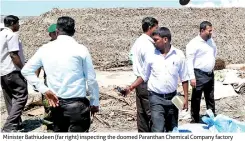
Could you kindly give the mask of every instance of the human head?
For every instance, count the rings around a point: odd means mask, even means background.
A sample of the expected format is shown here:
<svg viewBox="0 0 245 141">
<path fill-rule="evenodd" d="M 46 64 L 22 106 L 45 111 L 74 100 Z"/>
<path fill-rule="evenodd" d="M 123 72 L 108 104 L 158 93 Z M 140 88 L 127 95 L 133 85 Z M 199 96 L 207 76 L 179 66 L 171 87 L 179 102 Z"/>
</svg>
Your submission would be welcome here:
<svg viewBox="0 0 245 141">
<path fill-rule="evenodd" d="M 57 24 L 53 24 L 51 25 L 50 25 L 48 29 L 49 35 L 51 37 L 51 41 L 56 40 L 57 39 L 57 35 L 56 30 Z"/>
<path fill-rule="evenodd" d="M 170 30 L 166 27 L 161 27 L 157 29 L 153 32 L 152 37 L 155 42 L 155 45 L 158 50 L 162 50 L 166 47 L 170 45 L 171 39 L 171 34 Z"/>
<path fill-rule="evenodd" d="M 17 16 L 11 15 L 9 15 L 5 17 L 4 20 L 4 26 L 9 28 L 12 29 L 13 32 L 15 32 L 19 31 L 20 26 L 19 23 L 19 18 Z"/>
<path fill-rule="evenodd" d="M 73 18 L 66 16 L 61 16 L 63 17 L 59 17 L 57 21 L 57 34 L 60 35 L 64 35 L 73 36 L 75 32 L 75 20 Z"/>
<path fill-rule="evenodd" d="M 211 38 L 213 29 L 212 26 L 212 24 L 211 23 L 207 21 L 203 21 L 200 25 L 200 35 L 203 39 L 207 41 L 207 40 Z"/>
<path fill-rule="evenodd" d="M 158 22 L 155 18 L 151 17 L 145 17 L 142 21 L 142 28 L 143 32 L 150 36 L 152 36 L 152 34 L 157 27 L 158 29 Z"/>
</svg>

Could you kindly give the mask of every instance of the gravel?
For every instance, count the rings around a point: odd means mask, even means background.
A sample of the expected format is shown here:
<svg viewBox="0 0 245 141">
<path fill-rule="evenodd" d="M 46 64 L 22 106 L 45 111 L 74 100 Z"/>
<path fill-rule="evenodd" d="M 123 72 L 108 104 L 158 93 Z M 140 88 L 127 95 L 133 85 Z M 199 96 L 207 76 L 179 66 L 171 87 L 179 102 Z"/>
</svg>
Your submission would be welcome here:
<svg viewBox="0 0 245 141">
<path fill-rule="evenodd" d="M 244 30 L 245 26 L 245 8 L 185 8 L 177 9 L 155 8 L 137 8 L 133 9 L 127 8 L 90 9 L 58 9 L 56 8 L 37 17 L 31 17 L 23 22 L 20 32 L 24 47 L 24 52 L 28 60 L 32 56 L 41 45 L 48 42 L 49 38 L 47 33 L 47 29 L 50 24 L 56 22 L 58 17 L 63 16 L 72 16 L 76 21 L 76 30 L 75 39 L 89 48 L 96 68 L 103 70 L 111 68 L 127 66 L 129 65 L 128 56 L 129 51 L 136 38 L 142 33 L 141 26 L 141 20 L 147 16 L 152 16 L 159 20 L 160 26 L 165 26 L 170 28 L 173 37 L 172 44 L 184 51 L 187 43 L 199 33 L 199 25 L 202 21 L 207 20 L 213 24 L 214 30 L 214 36 L 213 36 L 218 48 L 218 57 L 224 60 L 227 64 L 234 63 L 244 63 L 245 57 L 245 34 Z"/>
</svg>

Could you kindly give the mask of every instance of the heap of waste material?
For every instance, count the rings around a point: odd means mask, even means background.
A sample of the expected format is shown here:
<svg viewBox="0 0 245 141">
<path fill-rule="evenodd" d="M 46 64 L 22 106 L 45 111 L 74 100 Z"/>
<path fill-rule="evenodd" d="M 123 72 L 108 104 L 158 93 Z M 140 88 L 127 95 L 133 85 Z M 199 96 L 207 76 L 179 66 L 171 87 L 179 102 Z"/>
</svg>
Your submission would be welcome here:
<svg viewBox="0 0 245 141">
<path fill-rule="evenodd" d="M 218 48 L 218 57 L 224 60 L 227 64 L 234 63 L 244 63 L 245 57 L 245 34 L 244 30 L 245 16 L 245 8 L 204 8 L 200 9 L 196 8 L 182 8 L 178 9 L 154 8 L 137 8 L 133 9 L 127 8 L 90 9 L 89 9 L 55 9 L 52 10 L 37 17 L 33 17 L 24 21 L 21 27 L 20 32 L 24 47 L 24 52 L 28 60 L 42 44 L 48 42 L 49 38 L 47 33 L 47 29 L 49 25 L 56 22 L 58 17 L 63 16 L 72 16 L 76 21 L 76 30 L 75 39 L 88 47 L 91 53 L 94 63 L 98 69 L 105 69 L 130 65 L 128 55 L 131 47 L 137 37 L 142 33 L 141 24 L 142 19 L 147 16 L 152 16 L 159 20 L 159 26 L 165 26 L 170 28 L 173 37 L 172 44 L 176 47 L 185 51 L 185 47 L 188 42 L 198 34 L 199 30 L 199 25 L 202 21 L 207 20 L 213 24 L 214 30 L 213 36 Z"/>
</svg>

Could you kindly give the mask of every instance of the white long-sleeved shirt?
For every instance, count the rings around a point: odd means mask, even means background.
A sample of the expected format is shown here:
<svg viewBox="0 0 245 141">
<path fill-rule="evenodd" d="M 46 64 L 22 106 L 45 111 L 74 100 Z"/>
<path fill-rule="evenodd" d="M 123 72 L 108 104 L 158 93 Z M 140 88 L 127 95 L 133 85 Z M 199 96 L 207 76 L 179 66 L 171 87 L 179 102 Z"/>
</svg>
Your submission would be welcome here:
<svg viewBox="0 0 245 141">
<path fill-rule="evenodd" d="M 190 79 L 195 79 L 194 69 L 199 69 L 205 72 L 211 72 L 214 68 L 215 64 L 215 60 L 217 53 L 217 48 L 215 43 L 212 38 L 206 41 L 201 38 L 200 35 L 198 35 L 187 44 L 186 49 L 186 54 L 188 70 L 189 75 Z"/>
<path fill-rule="evenodd" d="M 149 36 L 146 34 L 142 34 L 135 42 L 130 52 L 130 56 L 132 57 L 133 69 L 134 74 L 137 76 L 141 76 L 142 74 L 146 56 L 147 53 L 152 54 L 154 53 L 155 48 L 154 44 L 154 40 Z"/>
<path fill-rule="evenodd" d="M 141 76 L 144 81 L 148 81 L 148 90 L 151 91 L 161 94 L 168 94 L 173 92 L 177 90 L 178 84 L 178 78 L 180 78 L 182 82 L 190 80 L 189 79 L 188 73 L 187 71 L 186 60 L 183 52 L 180 50 L 172 46 L 170 50 L 167 54 L 166 56 L 163 56 L 159 50 L 155 49 L 155 53 L 147 55 L 147 59 Z"/>
<path fill-rule="evenodd" d="M 27 63 L 21 71 L 23 75 L 31 85 L 34 85 L 39 92 L 44 93 L 49 90 L 53 92 L 59 97 L 64 99 L 71 98 L 86 97 L 86 83 L 87 81 L 89 95 L 91 95 L 90 104 L 95 106 L 99 106 L 99 89 L 98 84 L 96 80 L 96 75 L 88 49 L 84 46 L 76 42 L 72 37 L 64 35 L 59 35 L 56 40 L 42 46 L 35 54 Z M 45 71 L 47 75 L 47 83 L 48 87 L 45 86 L 43 82 L 38 79 L 35 73 L 36 70 L 43 66 Z"/>
</svg>

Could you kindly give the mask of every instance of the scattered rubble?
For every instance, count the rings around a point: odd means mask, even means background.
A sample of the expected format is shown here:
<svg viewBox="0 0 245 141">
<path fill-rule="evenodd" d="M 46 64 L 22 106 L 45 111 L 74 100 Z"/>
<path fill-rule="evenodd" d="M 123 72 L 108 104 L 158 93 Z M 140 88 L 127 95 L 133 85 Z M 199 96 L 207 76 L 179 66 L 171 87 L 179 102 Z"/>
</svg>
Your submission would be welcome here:
<svg viewBox="0 0 245 141">
<path fill-rule="evenodd" d="M 135 78 L 132 75 L 132 71 L 118 71 L 114 70 L 113 72 L 101 72 L 97 71 L 98 80 L 100 87 L 100 112 L 93 118 L 93 122 L 90 129 L 90 132 L 118 132 L 116 131 L 125 132 L 137 132 L 136 111 L 136 106 L 135 91 L 125 98 L 121 95 L 115 90 L 115 86 L 125 86 L 132 82 Z M 44 108 L 40 106 L 40 102 L 41 96 L 40 94 L 33 93 L 35 91 L 30 91 L 31 93 L 29 96 L 30 97 L 28 105 L 27 105 L 23 114 L 23 120 L 25 124 L 25 130 L 22 132 L 48 132 L 46 128 L 42 124 L 42 118 L 44 113 L 41 114 L 41 109 Z M 244 105 L 245 101 L 245 93 L 243 94 L 236 94 L 235 96 L 223 97 L 216 99 L 216 108 L 217 114 L 222 114 L 241 121 L 245 121 L 245 109 Z M 190 100 L 189 102 L 189 112 L 182 111 L 180 114 L 180 120 L 179 124 L 190 123 Z M 201 114 L 205 114 L 206 108 L 204 99 L 202 99 L 201 106 Z M 1 122 L 4 123 L 7 116 L 6 110 L 3 110 L 2 113 Z M 5 109 L 4 100 L 1 93 L 1 109 Z M 179 91 L 182 90 L 181 86 L 178 87 Z M 114 79 L 118 79 L 120 81 L 115 81 Z M 35 98 L 35 101 L 31 100 Z M 115 73 L 117 75 L 115 78 Z M 36 111 L 35 113 L 32 111 Z"/>
</svg>

